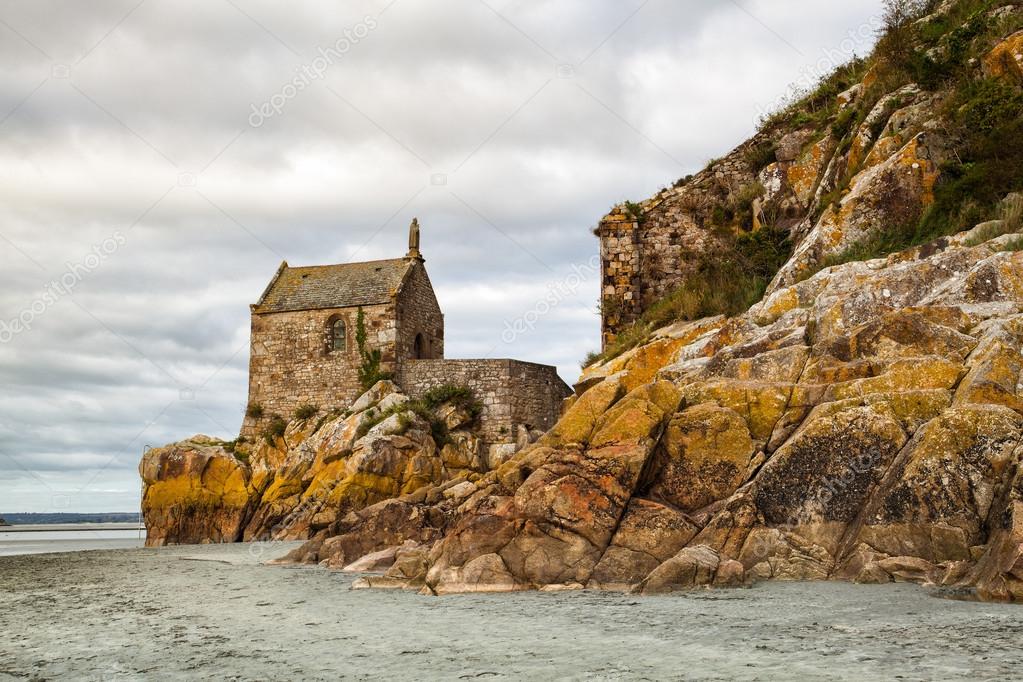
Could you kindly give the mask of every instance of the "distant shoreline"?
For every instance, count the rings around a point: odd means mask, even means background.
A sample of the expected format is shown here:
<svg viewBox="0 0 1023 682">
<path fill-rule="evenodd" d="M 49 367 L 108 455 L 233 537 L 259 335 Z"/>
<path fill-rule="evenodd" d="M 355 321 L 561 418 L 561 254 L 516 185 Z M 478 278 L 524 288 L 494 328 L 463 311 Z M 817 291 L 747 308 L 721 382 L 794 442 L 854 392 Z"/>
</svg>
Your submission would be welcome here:
<svg viewBox="0 0 1023 682">
<path fill-rule="evenodd" d="M 53 532 L 70 532 L 77 531 L 86 532 L 90 531 L 135 530 L 145 531 L 145 526 L 139 523 L 97 523 L 81 522 L 79 523 L 47 524 L 12 524 L 0 527 L 0 533 Z"/>
<path fill-rule="evenodd" d="M 140 512 L 97 512 L 91 513 L 57 512 L 36 513 L 30 512 L 0 512 L 0 528 L 11 526 L 34 525 L 63 525 L 96 524 L 142 524 Z"/>
</svg>

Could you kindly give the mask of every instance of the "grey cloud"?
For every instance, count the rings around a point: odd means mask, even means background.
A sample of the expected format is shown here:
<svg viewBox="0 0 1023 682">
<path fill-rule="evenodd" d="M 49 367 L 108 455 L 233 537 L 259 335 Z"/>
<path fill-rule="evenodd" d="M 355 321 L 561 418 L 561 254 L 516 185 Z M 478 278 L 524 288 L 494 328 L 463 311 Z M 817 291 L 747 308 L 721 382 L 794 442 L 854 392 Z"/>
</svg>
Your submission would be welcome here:
<svg viewBox="0 0 1023 682">
<path fill-rule="evenodd" d="M 217 0 L 184 2 L 0 0 L 0 236 L 0 324 L 15 319 L 98 244 L 119 230 L 128 240 L 34 320 L 32 328 L 0 346 L 0 512 L 65 508 L 100 511 L 132 508 L 138 501 L 137 461 L 142 449 L 201 432 L 233 438 L 245 404 L 249 304 L 256 299 L 282 258 L 296 265 L 390 257 L 404 252 L 405 227 L 414 214 L 420 218 L 428 267 L 446 313 L 448 355 L 514 357 L 557 364 L 566 380 L 575 380 L 581 355 L 598 345 L 598 275 L 590 276 L 511 344 L 501 333 L 597 252 L 590 229 L 615 202 L 644 197 L 722 153 L 753 131 L 755 114 L 877 12 L 880 0 L 853 0 L 842 4 L 781 1 L 403 0 L 289 3 Z M 317 56 L 370 14 L 378 27 L 256 128 L 250 126 L 251 107 L 268 101 Z"/>
</svg>

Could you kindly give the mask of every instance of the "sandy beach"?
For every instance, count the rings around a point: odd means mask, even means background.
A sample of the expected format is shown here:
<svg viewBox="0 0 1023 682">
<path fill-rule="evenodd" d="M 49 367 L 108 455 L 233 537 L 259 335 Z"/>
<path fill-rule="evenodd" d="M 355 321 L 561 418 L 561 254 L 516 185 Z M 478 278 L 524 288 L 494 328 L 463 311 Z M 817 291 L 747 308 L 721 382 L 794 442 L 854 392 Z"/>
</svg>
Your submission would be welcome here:
<svg viewBox="0 0 1023 682">
<path fill-rule="evenodd" d="M 312 568 L 266 566 L 256 563 L 286 552 L 292 545 L 278 545 L 268 552 L 252 552 L 247 545 L 231 545 L 0 557 L 0 680 L 27 679 L 274 679 L 639 679 L 718 680 L 739 679 L 1009 679 L 1015 677 L 1023 645 L 1023 619 L 1019 607 L 941 600 L 912 585 L 873 587 L 828 583 L 774 583 L 748 590 L 696 592 L 682 596 L 647 598 L 592 592 L 427 598 L 413 593 L 350 590 L 354 576 Z"/>
</svg>

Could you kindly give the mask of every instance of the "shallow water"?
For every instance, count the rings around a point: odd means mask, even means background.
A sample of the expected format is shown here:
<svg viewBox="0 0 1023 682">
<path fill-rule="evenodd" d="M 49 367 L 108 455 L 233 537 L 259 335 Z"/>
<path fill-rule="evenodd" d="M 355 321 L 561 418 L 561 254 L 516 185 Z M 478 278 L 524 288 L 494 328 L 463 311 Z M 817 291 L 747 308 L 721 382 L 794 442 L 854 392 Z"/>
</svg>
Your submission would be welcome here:
<svg viewBox="0 0 1023 682">
<path fill-rule="evenodd" d="M 938 600 L 913 585 L 861 586 L 832 583 L 771 583 L 749 590 L 697 592 L 681 596 L 643 598 L 595 592 L 427 597 L 408 592 L 350 591 L 353 576 L 312 568 L 260 566 L 255 561 L 282 554 L 292 546 L 254 547 L 231 545 L 0 558 L 0 680 L 25 677 L 92 679 L 592 679 L 906 679 L 1015 679 L 1023 646 L 1023 610 L 1013 606 Z"/>
<path fill-rule="evenodd" d="M 0 557 L 29 554 L 139 548 L 143 546 L 145 541 L 145 531 L 126 524 L 64 524 L 60 525 L 20 525 L 0 527 Z"/>
</svg>

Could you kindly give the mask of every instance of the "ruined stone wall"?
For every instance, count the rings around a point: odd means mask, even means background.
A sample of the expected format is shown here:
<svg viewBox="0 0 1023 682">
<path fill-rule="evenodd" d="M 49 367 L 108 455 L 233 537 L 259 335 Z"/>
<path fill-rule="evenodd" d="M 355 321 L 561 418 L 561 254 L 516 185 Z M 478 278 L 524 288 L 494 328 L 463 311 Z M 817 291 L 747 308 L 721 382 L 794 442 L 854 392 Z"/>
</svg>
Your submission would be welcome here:
<svg viewBox="0 0 1023 682">
<path fill-rule="evenodd" d="M 356 344 L 357 308 L 337 308 L 319 310 L 258 314 L 252 315 L 248 405 L 259 405 L 264 413 L 261 419 L 245 417 L 240 435 L 249 438 L 257 436 L 274 416 L 291 419 L 296 408 L 307 403 L 322 408 L 345 408 L 362 393 L 357 373 L 361 362 Z M 396 371 L 396 345 L 397 331 L 395 303 L 363 307 L 369 348 L 382 350 L 382 371 Z M 347 348 L 343 351 L 330 351 L 330 323 L 340 316 L 347 324 Z"/>
<path fill-rule="evenodd" d="M 668 188 L 638 205 L 616 207 L 601 222 L 596 232 L 600 240 L 602 268 L 602 341 L 605 346 L 621 331 L 640 317 L 646 308 L 678 287 L 690 269 L 693 254 L 710 251 L 720 240 L 712 224 L 714 210 L 728 201 L 730 196 L 756 180 L 747 160 L 748 149 L 764 141 L 755 138 L 705 170 L 678 183 L 676 187 Z"/>
<path fill-rule="evenodd" d="M 424 359 L 444 359 L 444 318 L 424 265 L 418 264 L 409 274 L 397 298 L 397 343 L 398 373 L 405 358 L 415 358 L 415 339 L 418 334 L 422 334 L 424 341 Z"/>
<path fill-rule="evenodd" d="M 489 360 L 426 360 L 410 361 L 405 364 L 399 383 L 411 397 L 420 397 L 432 388 L 449 384 L 466 387 L 472 390 L 484 407 L 481 419 L 481 436 L 487 445 L 514 442 L 519 426 L 546 431 L 554 425 L 560 415 L 561 401 L 572 392 L 560 378 L 553 367 L 505 359 Z"/>
</svg>

